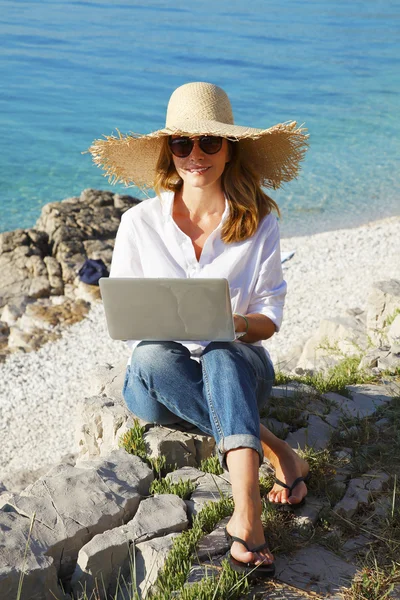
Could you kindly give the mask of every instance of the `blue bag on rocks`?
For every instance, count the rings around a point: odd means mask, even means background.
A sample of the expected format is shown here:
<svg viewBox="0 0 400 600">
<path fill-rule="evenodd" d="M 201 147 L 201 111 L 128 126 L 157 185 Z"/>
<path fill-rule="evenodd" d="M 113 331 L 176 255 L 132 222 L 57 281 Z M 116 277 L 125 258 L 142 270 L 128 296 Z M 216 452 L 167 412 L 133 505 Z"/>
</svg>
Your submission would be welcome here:
<svg viewBox="0 0 400 600">
<path fill-rule="evenodd" d="M 98 285 L 99 279 L 102 277 L 108 277 L 109 273 L 107 268 L 104 262 L 100 259 L 86 259 L 84 263 L 78 272 L 80 280 L 87 284 L 94 285 Z"/>
</svg>

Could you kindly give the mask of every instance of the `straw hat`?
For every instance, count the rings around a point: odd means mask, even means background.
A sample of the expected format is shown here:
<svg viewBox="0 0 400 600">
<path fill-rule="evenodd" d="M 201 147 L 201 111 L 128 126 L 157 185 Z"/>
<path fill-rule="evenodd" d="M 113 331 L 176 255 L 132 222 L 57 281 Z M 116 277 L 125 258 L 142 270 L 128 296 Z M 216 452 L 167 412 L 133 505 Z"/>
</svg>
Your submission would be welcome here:
<svg viewBox="0 0 400 600">
<path fill-rule="evenodd" d="M 235 125 L 230 102 L 226 93 L 219 87 L 213 84 L 201 82 L 187 83 L 176 89 L 171 96 L 168 104 L 165 128 L 146 135 L 130 133 L 124 136 L 118 131 L 118 136 L 106 136 L 102 139 L 95 140 L 89 149 L 95 163 L 102 168 L 113 183 L 121 181 L 127 185 L 134 184 L 141 188 L 151 188 L 154 182 L 157 163 L 165 136 L 174 134 L 192 136 L 207 134 L 220 136 L 233 140 L 239 141 L 251 164 L 259 174 L 261 185 L 275 188 L 297 176 L 299 171 L 299 163 L 303 158 L 308 145 L 307 140 L 306 129 L 297 126 L 296 122 L 281 123 L 267 129 L 260 129 Z"/>
</svg>

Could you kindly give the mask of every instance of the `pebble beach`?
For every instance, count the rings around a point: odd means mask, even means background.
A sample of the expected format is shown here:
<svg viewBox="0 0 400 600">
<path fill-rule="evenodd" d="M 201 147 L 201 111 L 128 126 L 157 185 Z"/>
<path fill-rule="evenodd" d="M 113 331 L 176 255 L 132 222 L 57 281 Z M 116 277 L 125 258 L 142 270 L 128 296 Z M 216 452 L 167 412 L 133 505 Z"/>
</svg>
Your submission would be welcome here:
<svg viewBox="0 0 400 600">
<path fill-rule="evenodd" d="M 0 367 L 0 480 L 9 473 L 22 469 L 34 469 L 57 462 L 65 453 L 76 452 L 74 435 L 77 404 L 85 397 L 91 372 L 97 364 L 114 363 L 128 356 L 128 348 L 121 342 L 112 341 L 107 335 L 102 305 L 97 303 L 85 319 L 65 330 L 61 339 L 48 343 L 35 352 L 12 354 Z M 281 245 L 283 251 L 295 251 L 294 257 L 284 264 L 285 277 L 289 286 L 283 325 L 280 332 L 265 344 L 275 363 L 294 347 L 303 344 L 313 333 L 323 318 L 341 315 L 348 309 L 365 308 L 370 286 L 375 281 L 393 278 L 400 279 L 400 217 L 393 217 L 354 228 L 338 230 L 301 237 L 283 238 Z"/>
</svg>

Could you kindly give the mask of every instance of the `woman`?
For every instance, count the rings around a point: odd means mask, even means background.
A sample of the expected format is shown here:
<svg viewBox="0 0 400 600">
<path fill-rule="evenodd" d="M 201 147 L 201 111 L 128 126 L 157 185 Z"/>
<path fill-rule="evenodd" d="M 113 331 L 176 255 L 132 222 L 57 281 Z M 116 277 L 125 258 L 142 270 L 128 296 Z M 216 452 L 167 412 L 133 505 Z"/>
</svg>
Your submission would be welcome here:
<svg viewBox="0 0 400 600">
<path fill-rule="evenodd" d="M 258 471 L 264 454 L 276 470 L 276 482 L 269 496 L 270 502 L 296 504 L 302 502 L 307 491 L 304 480 L 308 473 L 308 465 L 285 443 L 260 424 L 259 411 L 267 400 L 274 377 L 273 366 L 261 342 L 271 337 L 280 327 L 286 286 L 282 276 L 277 220 L 272 212 L 278 205 L 262 191 L 261 186 L 277 187 L 296 176 L 307 145 L 307 137 L 302 129 L 296 129 L 296 123 L 282 124 L 263 130 L 234 125 L 229 99 L 222 89 L 209 83 L 189 83 L 174 91 L 168 105 L 166 128 L 148 135 L 111 137 L 95 141 L 90 150 L 95 160 L 113 179 L 155 188 L 157 196 L 130 209 L 123 216 L 116 240 L 111 269 L 113 277 L 225 277 L 229 282 L 236 331 L 243 336 L 237 342 L 225 343 L 204 341 L 194 344 L 174 342 L 131 342 L 133 350 L 124 385 L 124 398 L 130 410 L 144 420 L 166 425 L 186 420 L 215 437 L 221 464 L 229 470 L 235 509 L 226 532 L 231 542 L 230 562 L 235 571 L 248 572 L 256 566 L 258 575 L 272 576 L 274 572 L 273 557 L 268 548 L 261 521 L 261 502 L 258 481 Z"/>
</svg>

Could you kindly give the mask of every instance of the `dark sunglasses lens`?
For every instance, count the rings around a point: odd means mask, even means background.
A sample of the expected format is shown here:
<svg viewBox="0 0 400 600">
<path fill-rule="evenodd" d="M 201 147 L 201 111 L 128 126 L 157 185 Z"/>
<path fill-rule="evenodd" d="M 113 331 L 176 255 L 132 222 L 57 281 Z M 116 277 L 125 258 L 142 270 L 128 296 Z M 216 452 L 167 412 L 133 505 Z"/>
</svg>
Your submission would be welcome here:
<svg viewBox="0 0 400 600">
<path fill-rule="evenodd" d="M 171 151 L 175 156 L 183 158 L 189 156 L 192 150 L 194 142 L 189 138 L 181 137 L 183 138 L 178 138 L 170 139 L 169 144 Z"/>
<path fill-rule="evenodd" d="M 222 146 L 222 138 L 215 136 L 202 136 L 199 141 L 200 148 L 207 154 L 213 154 L 219 152 Z"/>
</svg>

